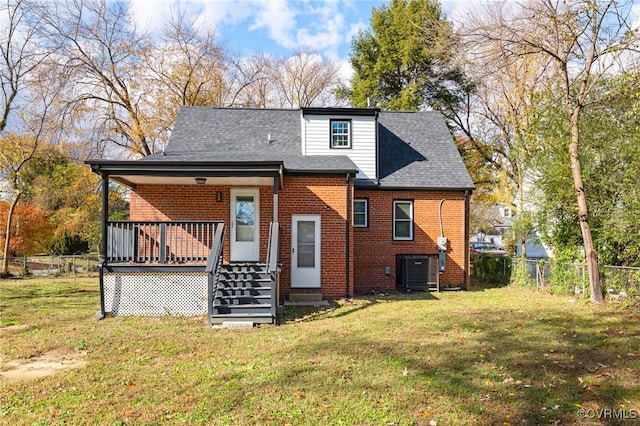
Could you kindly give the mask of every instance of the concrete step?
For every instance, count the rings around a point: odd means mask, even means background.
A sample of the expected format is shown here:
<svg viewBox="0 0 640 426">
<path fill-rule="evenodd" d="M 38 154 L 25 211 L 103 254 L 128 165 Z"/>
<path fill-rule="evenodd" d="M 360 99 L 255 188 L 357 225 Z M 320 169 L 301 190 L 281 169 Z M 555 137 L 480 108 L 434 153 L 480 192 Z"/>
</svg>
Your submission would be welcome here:
<svg viewBox="0 0 640 426">
<path fill-rule="evenodd" d="M 211 323 L 215 325 L 216 324 L 222 324 L 226 322 L 240 323 L 241 322 L 255 324 L 275 324 L 275 318 L 270 314 L 243 314 L 239 315 L 235 314 L 215 314 L 211 316 Z"/>
</svg>

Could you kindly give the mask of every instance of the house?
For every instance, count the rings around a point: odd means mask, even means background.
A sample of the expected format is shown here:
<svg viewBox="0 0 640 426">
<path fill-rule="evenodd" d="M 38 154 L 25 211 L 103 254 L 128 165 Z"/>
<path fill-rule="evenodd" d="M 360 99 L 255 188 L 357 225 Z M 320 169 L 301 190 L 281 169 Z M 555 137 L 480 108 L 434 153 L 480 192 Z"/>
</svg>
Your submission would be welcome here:
<svg viewBox="0 0 640 426">
<path fill-rule="evenodd" d="M 470 239 L 471 242 L 487 242 L 495 244 L 499 249 L 504 249 L 506 244 L 504 239 L 505 234 L 509 232 L 513 224 L 513 213 L 511 208 L 507 206 L 496 204 L 492 205 L 476 204 L 471 204 L 471 212 L 472 215 L 480 225 L 475 233 L 472 232 Z"/>
<path fill-rule="evenodd" d="M 102 176 L 104 187 L 113 181 L 130 188 L 130 221 L 108 221 L 108 197 L 103 194 L 103 265 L 101 269 L 101 314 L 140 315 L 199 315 L 208 312 L 211 323 L 230 321 L 274 322 L 276 305 L 287 300 L 313 300 L 349 297 L 356 292 L 407 290 L 437 290 L 446 285 L 469 287 L 469 197 L 474 187 L 442 116 L 437 112 L 392 112 L 371 108 L 243 109 L 239 108 L 182 107 L 165 151 L 134 161 L 89 160 L 92 170 Z"/>
<path fill-rule="evenodd" d="M 476 221 L 482 224 L 479 230 L 470 236 L 470 242 L 487 242 L 495 244 L 498 248 L 508 250 L 505 237 L 511 230 L 517 217 L 514 214 L 511 207 L 497 204 L 488 206 L 479 204 L 475 205 L 471 205 L 471 214 L 477 217 Z M 550 247 L 541 241 L 541 234 L 535 230 L 527 235 L 526 240 L 526 258 L 534 260 L 541 259 L 547 259 L 554 256 Z M 514 255 L 518 257 L 522 257 L 522 244 L 515 242 L 515 251 Z M 533 209 L 529 205 L 528 209 Z"/>
</svg>

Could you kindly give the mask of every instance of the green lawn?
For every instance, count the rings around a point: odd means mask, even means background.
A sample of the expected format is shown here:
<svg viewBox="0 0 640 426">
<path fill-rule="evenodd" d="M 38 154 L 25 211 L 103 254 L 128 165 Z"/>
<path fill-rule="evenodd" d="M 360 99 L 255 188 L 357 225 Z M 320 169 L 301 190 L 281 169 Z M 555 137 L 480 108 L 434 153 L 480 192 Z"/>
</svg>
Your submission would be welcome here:
<svg viewBox="0 0 640 426">
<path fill-rule="evenodd" d="M 595 307 L 578 300 L 512 287 L 466 292 L 359 297 L 324 310 L 288 309 L 282 325 L 250 329 L 220 330 L 207 328 L 205 318 L 109 318 L 99 322 L 93 317 L 98 308 L 97 278 L 85 279 L 32 279 L 0 282 L 2 371 L 8 361 L 36 359 L 46 354 L 73 357 L 82 356 L 87 365 L 35 380 L 0 383 L 0 424 L 137 425 L 141 424 L 374 425 L 550 424 L 634 424 L 640 421 L 584 418 L 577 413 L 581 409 L 589 415 L 609 416 L 640 417 L 640 316 L 637 308 Z"/>
</svg>

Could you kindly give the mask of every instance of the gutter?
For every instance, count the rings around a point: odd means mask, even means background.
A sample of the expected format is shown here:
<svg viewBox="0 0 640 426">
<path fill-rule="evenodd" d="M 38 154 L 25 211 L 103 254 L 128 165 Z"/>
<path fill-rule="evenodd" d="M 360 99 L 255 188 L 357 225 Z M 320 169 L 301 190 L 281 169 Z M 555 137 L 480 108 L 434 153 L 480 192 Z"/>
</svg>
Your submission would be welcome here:
<svg viewBox="0 0 640 426">
<path fill-rule="evenodd" d="M 346 196 L 346 207 L 345 230 L 346 234 L 345 241 L 346 248 L 345 253 L 345 263 L 346 267 L 345 271 L 346 285 L 345 298 L 348 299 L 350 298 L 350 217 L 351 213 L 350 190 L 350 175 L 351 174 L 347 173 L 346 178 L 346 186 L 345 190 Z"/>
</svg>

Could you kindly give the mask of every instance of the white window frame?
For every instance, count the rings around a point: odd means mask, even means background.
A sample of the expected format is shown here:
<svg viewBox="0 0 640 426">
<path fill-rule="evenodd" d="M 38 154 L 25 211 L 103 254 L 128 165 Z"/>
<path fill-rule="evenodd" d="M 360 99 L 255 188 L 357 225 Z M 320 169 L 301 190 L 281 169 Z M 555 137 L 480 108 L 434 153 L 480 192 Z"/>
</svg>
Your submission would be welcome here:
<svg viewBox="0 0 640 426">
<path fill-rule="evenodd" d="M 414 237 L 414 200 L 393 200 L 393 222 L 392 224 L 393 240 L 404 241 L 412 241 Z M 396 206 L 399 204 L 408 204 L 410 207 L 410 219 L 400 219 L 396 218 Z M 409 223 L 409 236 L 396 236 L 396 224 L 398 221 L 407 222 Z"/>
<path fill-rule="evenodd" d="M 354 199 L 353 204 L 353 225 L 354 227 L 363 228 L 367 228 L 368 226 L 368 199 Z M 356 212 L 355 207 L 356 203 L 364 203 L 364 224 L 357 224 L 355 219 L 356 215 Z"/>
<path fill-rule="evenodd" d="M 329 128 L 330 135 L 330 149 L 351 149 L 352 143 L 351 128 L 352 124 L 351 120 L 347 119 L 330 119 L 330 130 Z M 334 123 L 342 123 L 347 125 L 347 130 L 346 134 L 347 140 L 347 145 L 336 145 L 334 137 L 337 136 L 344 136 L 344 133 L 334 133 L 334 129 L 333 127 Z"/>
</svg>

